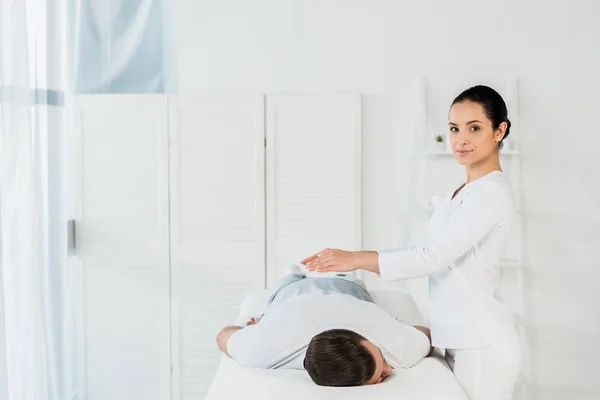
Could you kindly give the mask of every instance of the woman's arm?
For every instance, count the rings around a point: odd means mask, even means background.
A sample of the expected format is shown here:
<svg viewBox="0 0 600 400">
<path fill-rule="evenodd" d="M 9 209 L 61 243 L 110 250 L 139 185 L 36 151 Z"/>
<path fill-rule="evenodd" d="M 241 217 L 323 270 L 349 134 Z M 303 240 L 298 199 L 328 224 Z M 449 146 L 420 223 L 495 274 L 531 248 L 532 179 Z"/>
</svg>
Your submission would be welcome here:
<svg viewBox="0 0 600 400">
<path fill-rule="evenodd" d="M 507 217 L 507 197 L 504 188 L 494 181 L 483 183 L 477 190 L 470 193 L 464 198 L 462 203 L 449 220 L 440 227 L 430 232 L 425 240 L 421 243 L 399 248 L 379 251 L 378 260 L 379 273 L 384 280 L 408 279 L 432 274 L 446 267 L 458 259 L 479 243 L 486 235 Z"/>
<path fill-rule="evenodd" d="M 376 252 L 370 251 L 349 252 L 335 249 L 327 249 L 302 261 L 308 269 L 323 272 L 345 272 L 361 269 L 380 274 L 384 280 L 408 279 L 432 274 L 446 267 L 463 255 L 478 243 L 496 226 L 505 218 L 508 199 L 504 188 L 496 182 L 482 183 L 478 189 L 468 194 L 450 220 L 446 221 L 444 225 L 429 233 L 426 239 L 418 244 Z"/>
<path fill-rule="evenodd" d="M 305 265 L 309 271 L 328 272 L 334 271 L 337 272 L 347 272 L 362 269 L 377 273 L 379 272 L 378 267 L 378 253 L 374 251 L 347 251 L 336 249 L 330 249 L 328 248 L 301 261 L 301 264 Z"/>
</svg>

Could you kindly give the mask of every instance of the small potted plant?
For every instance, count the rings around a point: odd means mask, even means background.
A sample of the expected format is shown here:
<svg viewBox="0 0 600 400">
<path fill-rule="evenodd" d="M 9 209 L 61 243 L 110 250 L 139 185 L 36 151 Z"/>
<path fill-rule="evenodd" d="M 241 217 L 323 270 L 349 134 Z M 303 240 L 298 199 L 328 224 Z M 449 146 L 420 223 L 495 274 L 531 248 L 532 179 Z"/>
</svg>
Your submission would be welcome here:
<svg viewBox="0 0 600 400">
<path fill-rule="evenodd" d="M 435 138 L 435 147 L 436 151 L 445 151 L 445 144 L 443 136 L 442 136 L 438 134 Z"/>
</svg>

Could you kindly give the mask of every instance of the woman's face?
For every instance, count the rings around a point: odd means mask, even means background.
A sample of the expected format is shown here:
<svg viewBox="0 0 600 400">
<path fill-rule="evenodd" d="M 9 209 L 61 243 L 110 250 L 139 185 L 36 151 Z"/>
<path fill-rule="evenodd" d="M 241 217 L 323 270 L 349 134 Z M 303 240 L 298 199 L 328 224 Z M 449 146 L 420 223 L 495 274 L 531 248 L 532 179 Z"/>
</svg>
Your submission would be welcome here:
<svg viewBox="0 0 600 400">
<path fill-rule="evenodd" d="M 449 114 L 449 135 L 451 148 L 456 158 L 461 165 L 470 166 L 476 165 L 492 156 L 498 149 L 498 144 L 504 135 L 506 127 L 506 123 L 501 123 L 497 130 L 493 129 L 492 123 L 487 117 L 482 106 L 478 103 L 468 102 L 455 103 L 451 108 Z"/>
</svg>

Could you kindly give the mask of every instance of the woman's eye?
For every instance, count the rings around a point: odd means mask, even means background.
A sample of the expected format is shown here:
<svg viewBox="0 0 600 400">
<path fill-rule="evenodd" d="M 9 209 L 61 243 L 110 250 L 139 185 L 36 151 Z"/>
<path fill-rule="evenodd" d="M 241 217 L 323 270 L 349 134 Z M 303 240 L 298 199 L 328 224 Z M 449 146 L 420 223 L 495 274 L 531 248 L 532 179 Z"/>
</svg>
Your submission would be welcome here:
<svg viewBox="0 0 600 400">
<path fill-rule="evenodd" d="M 458 132 L 458 128 L 456 127 L 450 127 L 450 132 Z"/>
<path fill-rule="evenodd" d="M 478 131 L 479 129 L 479 127 L 477 126 L 473 126 L 469 129 L 473 132 Z"/>
</svg>

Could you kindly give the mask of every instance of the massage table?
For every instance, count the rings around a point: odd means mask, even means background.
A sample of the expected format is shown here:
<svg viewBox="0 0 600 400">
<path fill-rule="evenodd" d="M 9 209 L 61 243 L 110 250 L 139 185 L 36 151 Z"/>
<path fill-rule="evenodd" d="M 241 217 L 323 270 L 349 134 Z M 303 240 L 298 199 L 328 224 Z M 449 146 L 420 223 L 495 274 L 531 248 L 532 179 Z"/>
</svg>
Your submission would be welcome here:
<svg viewBox="0 0 600 400">
<path fill-rule="evenodd" d="M 462 389 L 445 361 L 441 352 L 436 349 L 433 355 L 424 359 L 414 367 L 409 369 L 395 369 L 392 375 L 380 384 L 357 387 L 321 387 L 314 384 L 306 372 L 302 370 L 280 369 L 268 370 L 244 367 L 223 354 L 218 370 L 207 394 L 206 400 L 227 400 L 231 399 L 258 400 L 292 400 L 296 399 L 327 400 L 366 399 L 389 400 L 395 399 L 412 400 L 468 400 Z M 375 302 L 380 305 L 401 322 L 412 325 L 424 325 L 423 319 L 412 297 L 402 290 L 383 289 L 370 291 Z M 264 291 L 256 291 L 248 294 L 242 303 L 236 324 L 244 326 L 246 321 L 265 312 L 270 292 Z"/>
</svg>

